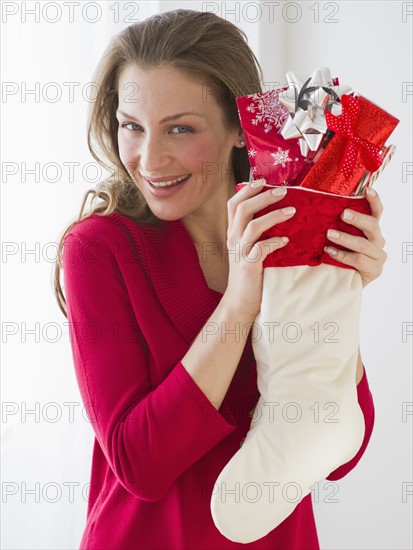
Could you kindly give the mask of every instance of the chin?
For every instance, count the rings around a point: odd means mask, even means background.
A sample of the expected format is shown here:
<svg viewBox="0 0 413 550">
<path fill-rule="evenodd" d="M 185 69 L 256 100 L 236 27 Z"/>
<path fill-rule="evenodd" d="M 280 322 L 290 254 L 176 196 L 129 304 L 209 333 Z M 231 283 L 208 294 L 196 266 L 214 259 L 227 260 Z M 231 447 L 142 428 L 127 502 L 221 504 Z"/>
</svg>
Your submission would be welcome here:
<svg viewBox="0 0 413 550">
<path fill-rule="evenodd" d="M 165 221 L 174 221 L 178 220 L 182 218 L 186 215 L 186 212 L 181 212 L 174 210 L 170 210 L 172 211 L 165 210 L 157 211 L 156 209 L 152 209 L 150 205 L 148 204 L 149 207 L 152 212 L 157 218 L 162 220 Z"/>
</svg>

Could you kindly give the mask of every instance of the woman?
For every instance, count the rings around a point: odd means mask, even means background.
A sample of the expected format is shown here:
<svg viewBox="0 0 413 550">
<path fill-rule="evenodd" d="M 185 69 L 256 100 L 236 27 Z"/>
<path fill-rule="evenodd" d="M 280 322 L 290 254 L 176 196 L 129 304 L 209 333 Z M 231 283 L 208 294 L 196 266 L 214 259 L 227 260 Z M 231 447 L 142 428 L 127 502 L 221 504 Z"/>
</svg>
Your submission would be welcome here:
<svg viewBox="0 0 413 550">
<path fill-rule="evenodd" d="M 56 298 L 66 316 L 65 300 L 58 280 L 62 266 L 73 357 L 80 391 L 95 432 L 87 523 L 81 544 L 81 549 L 224 549 L 242 546 L 223 537 L 214 525 L 210 511 L 210 499 L 218 474 L 239 448 L 249 428 L 251 413 L 258 400 L 255 364 L 248 329 L 259 311 L 262 291 L 263 258 L 289 243 L 279 238 L 257 241 L 270 226 L 294 218 L 294 211 L 280 209 L 252 220 L 254 213 L 284 197 L 281 191 L 260 193 L 258 181 L 235 193 L 235 183 L 248 180 L 249 165 L 234 97 L 262 91 L 262 70 L 247 44 L 244 32 L 212 13 L 178 10 L 155 16 L 125 29 L 115 37 L 99 64 L 95 77 L 99 90 L 91 112 L 88 144 L 96 159 L 115 171 L 95 192 L 104 202 L 82 215 L 64 232 L 59 246 L 65 245 L 55 273 Z M 378 195 L 368 197 L 373 215 L 356 214 L 349 223 L 363 230 L 365 238 L 341 235 L 340 240 L 351 252 L 338 254 L 339 260 L 358 269 L 365 286 L 379 275 L 386 257 L 378 223 L 382 208 Z M 310 494 L 279 527 L 248 547 L 260 549 L 319 549 Z M 329 475 L 330 481 L 343 477 L 358 463 L 369 441 L 374 421 L 374 409 L 366 375 L 360 358 L 355 384 L 366 427 L 363 444 L 355 457 Z"/>
</svg>

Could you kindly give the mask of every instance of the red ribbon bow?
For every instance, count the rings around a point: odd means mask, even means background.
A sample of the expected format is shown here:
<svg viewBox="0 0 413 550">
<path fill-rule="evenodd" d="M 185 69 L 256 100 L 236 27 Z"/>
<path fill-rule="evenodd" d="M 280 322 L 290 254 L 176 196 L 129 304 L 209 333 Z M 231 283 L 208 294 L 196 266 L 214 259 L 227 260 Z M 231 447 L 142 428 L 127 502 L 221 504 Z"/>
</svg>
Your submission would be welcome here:
<svg viewBox="0 0 413 550">
<path fill-rule="evenodd" d="M 382 158 L 380 154 L 382 148 L 362 138 L 355 133 L 360 111 L 360 104 L 357 98 L 351 95 L 344 95 L 341 97 L 342 111 L 341 115 L 337 116 L 332 115 L 329 111 L 325 111 L 327 127 L 337 134 L 347 138 L 347 143 L 340 166 L 340 170 L 348 179 L 353 173 L 355 164 L 358 153 L 364 166 L 371 172 L 375 172 L 380 166 L 382 162 Z"/>
</svg>

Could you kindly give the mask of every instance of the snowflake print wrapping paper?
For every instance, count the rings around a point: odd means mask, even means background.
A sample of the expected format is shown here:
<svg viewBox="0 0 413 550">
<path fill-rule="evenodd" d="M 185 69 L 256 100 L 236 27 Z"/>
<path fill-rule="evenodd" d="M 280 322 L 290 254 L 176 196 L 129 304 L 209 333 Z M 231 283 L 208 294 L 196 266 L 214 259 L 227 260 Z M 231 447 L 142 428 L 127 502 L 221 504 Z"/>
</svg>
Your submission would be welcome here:
<svg viewBox="0 0 413 550">
<path fill-rule="evenodd" d="M 289 114 L 288 109 L 281 104 L 279 100 L 280 89 L 266 92 L 253 94 L 236 99 L 240 116 L 243 120 L 244 136 L 254 180 L 265 177 L 274 184 L 292 184 L 303 171 L 307 160 L 301 155 L 298 139 L 292 139 L 287 142 L 281 135 L 280 131 Z"/>
</svg>

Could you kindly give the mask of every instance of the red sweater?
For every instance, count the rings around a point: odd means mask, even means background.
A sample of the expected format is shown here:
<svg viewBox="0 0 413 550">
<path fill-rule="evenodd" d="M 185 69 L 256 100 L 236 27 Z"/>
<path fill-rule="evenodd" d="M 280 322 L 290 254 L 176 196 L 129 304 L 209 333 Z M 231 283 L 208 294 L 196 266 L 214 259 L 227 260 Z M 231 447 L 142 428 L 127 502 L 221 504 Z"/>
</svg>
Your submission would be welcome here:
<svg viewBox="0 0 413 550">
<path fill-rule="evenodd" d="M 257 402 L 256 367 L 251 345 L 251 333 L 233 379 L 219 411 L 211 403 L 180 362 L 200 330 L 219 303 L 222 295 L 208 287 L 192 239 L 180 221 L 163 222 L 161 229 L 141 224 L 114 212 L 108 217 L 94 215 L 76 224 L 65 237 L 63 255 L 64 291 L 66 295 L 73 361 L 81 395 L 95 433 L 87 522 L 80 548 L 98 550 L 220 550 L 244 547 L 277 550 L 314 550 L 319 548 L 310 494 L 299 503 L 293 513 L 279 526 L 260 540 L 245 545 L 228 541 L 215 527 L 210 512 L 210 499 L 214 484 L 223 467 L 237 451 L 249 428 L 251 411 Z M 364 441 L 357 455 L 330 475 L 328 480 L 336 480 L 344 476 L 358 463 L 370 439 L 374 421 L 374 407 L 365 372 L 357 390 L 366 425 Z"/>
</svg>

